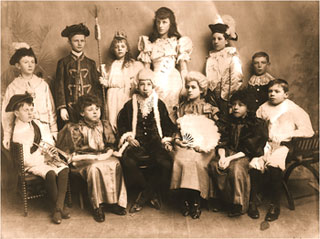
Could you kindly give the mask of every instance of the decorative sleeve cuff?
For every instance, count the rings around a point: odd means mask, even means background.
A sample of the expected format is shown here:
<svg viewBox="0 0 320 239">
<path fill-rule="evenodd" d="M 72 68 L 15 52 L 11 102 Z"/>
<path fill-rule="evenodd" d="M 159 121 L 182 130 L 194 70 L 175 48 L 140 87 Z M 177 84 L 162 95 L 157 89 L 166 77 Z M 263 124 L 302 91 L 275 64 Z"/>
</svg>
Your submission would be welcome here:
<svg viewBox="0 0 320 239">
<path fill-rule="evenodd" d="M 128 137 L 130 137 L 135 138 L 135 134 L 134 136 L 133 132 L 127 132 L 123 134 L 120 139 L 119 143 L 118 147 L 119 145 L 119 148 L 124 144 Z"/>
</svg>

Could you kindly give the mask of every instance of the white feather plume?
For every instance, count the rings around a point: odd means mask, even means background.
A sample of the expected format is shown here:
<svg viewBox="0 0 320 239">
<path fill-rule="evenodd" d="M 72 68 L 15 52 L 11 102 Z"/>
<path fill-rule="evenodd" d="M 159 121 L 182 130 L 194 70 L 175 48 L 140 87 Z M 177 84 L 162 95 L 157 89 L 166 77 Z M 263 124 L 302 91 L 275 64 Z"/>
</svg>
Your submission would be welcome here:
<svg viewBox="0 0 320 239">
<path fill-rule="evenodd" d="M 218 132 L 218 128 L 213 120 L 209 119 L 203 115 L 198 115 L 188 114 L 181 117 L 177 120 L 180 128 L 180 132 L 185 143 L 187 143 L 189 147 L 199 147 L 202 151 L 208 152 L 214 149 L 218 143 L 220 136 Z"/>
<path fill-rule="evenodd" d="M 12 45 L 15 50 L 15 51 L 20 49 L 23 48 L 29 49 L 30 47 L 27 43 L 23 42 L 13 42 Z"/>
<path fill-rule="evenodd" d="M 230 35 L 231 37 L 235 38 L 236 36 L 236 23 L 234 19 L 229 15 L 223 15 L 222 17 L 222 21 L 229 27 L 226 33 Z"/>
</svg>

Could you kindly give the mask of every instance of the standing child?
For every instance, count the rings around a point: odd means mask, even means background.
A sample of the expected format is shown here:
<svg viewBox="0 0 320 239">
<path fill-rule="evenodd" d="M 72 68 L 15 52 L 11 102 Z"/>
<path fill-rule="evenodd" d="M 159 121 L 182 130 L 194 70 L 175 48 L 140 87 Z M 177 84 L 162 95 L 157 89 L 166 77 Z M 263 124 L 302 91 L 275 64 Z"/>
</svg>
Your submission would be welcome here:
<svg viewBox="0 0 320 239">
<path fill-rule="evenodd" d="M 181 103 L 177 111 L 177 121 L 180 131 L 175 137 L 175 146 L 173 170 L 171 184 L 171 189 L 179 189 L 181 196 L 181 209 L 184 216 L 190 215 L 193 219 L 200 218 L 201 211 L 200 202 L 200 197 L 208 200 L 209 194 L 210 183 L 208 172 L 208 165 L 214 154 L 214 149 L 220 137 L 218 130 L 214 122 L 217 118 L 218 108 L 206 103 L 203 98 L 206 94 L 208 83 L 207 78 L 202 74 L 198 72 L 189 72 L 185 79 L 186 80 L 187 100 Z M 210 143 L 209 147 L 205 141 Z"/>
<path fill-rule="evenodd" d="M 154 89 L 154 72 L 147 68 L 145 68 L 138 73 L 137 93 L 133 95 L 132 100 L 128 101 L 120 112 L 118 119 L 118 128 L 120 137 L 120 145 L 123 145 L 120 151 L 124 149 L 122 160 L 122 164 L 126 180 L 126 186 L 136 186 L 140 191 L 135 203 L 131 206 L 130 211 L 132 213 L 141 211 L 146 202 L 150 202 L 153 207 L 159 210 L 161 208 L 161 204 L 158 192 L 162 187 L 164 183 L 169 181 L 172 167 L 172 163 L 169 155 L 167 151 L 171 151 L 172 147 L 170 141 L 175 128 L 169 117 L 165 104 L 159 99 Z M 140 166 L 147 166 L 148 166 L 146 174 L 141 171 Z"/>
<path fill-rule="evenodd" d="M 259 212 L 256 205 L 257 184 L 256 183 L 263 172 L 270 180 L 270 188 L 272 188 L 272 195 L 270 206 L 265 218 L 266 221 L 273 221 L 279 218 L 280 210 L 280 200 L 282 185 L 282 172 L 285 168 L 286 159 L 290 146 L 290 140 L 294 137 L 311 137 L 314 133 L 309 116 L 304 110 L 292 101 L 288 99 L 288 95 L 289 87 L 288 82 L 282 79 L 275 79 L 268 84 L 268 101 L 259 107 L 256 113 L 256 116 L 268 122 L 269 138 L 264 150 L 264 156 L 257 158 L 255 158 L 249 163 L 252 168 L 250 173 L 251 177 L 252 185 L 250 200 L 250 207 L 248 213 L 251 218 L 259 218 Z"/>
<path fill-rule="evenodd" d="M 229 108 L 228 104 L 230 98 L 235 91 L 239 89 L 242 84 L 242 77 L 243 79 L 241 64 L 237 51 L 235 47 L 228 46 L 230 40 L 237 40 L 238 36 L 235 32 L 235 25 L 234 21 L 229 15 L 224 18 L 229 19 L 228 24 L 223 23 L 222 20 L 218 23 L 208 25 L 212 33 L 212 42 L 213 50 L 209 52 L 209 55 L 206 61 L 206 75 L 209 81 L 208 92 L 206 98 L 208 102 L 219 107 L 220 111 L 224 114 L 229 114 Z"/>
<path fill-rule="evenodd" d="M 174 120 L 174 106 L 178 105 L 180 93 L 182 92 L 184 85 L 184 78 L 188 72 L 187 67 L 187 62 L 190 61 L 190 57 L 192 50 L 192 42 L 190 38 L 185 36 L 181 36 L 177 29 L 177 25 L 174 13 L 170 8 L 162 7 L 155 12 L 155 17 L 153 27 L 153 31 L 148 38 L 148 36 L 140 36 L 138 46 L 140 53 L 137 59 L 141 61 L 149 68 L 151 63 L 155 73 L 155 89 L 160 99 L 162 99 L 166 105 L 171 119 Z M 177 63 L 179 66 L 179 71 L 175 68 Z"/>
<path fill-rule="evenodd" d="M 252 65 L 254 74 L 253 74 L 248 82 L 247 92 L 250 98 L 249 108 L 250 106 L 255 112 L 259 107 L 261 105 L 268 100 L 268 83 L 272 80 L 274 80 L 274 77 L 270 75 L 267 71 L 268 70 L 268 66 L 271 64 L 269 60 L 269 56 L 267 53 L 263 52 L 256 52 L 252 57 Z"/>
<path fill-rule="evenodd" d="M 78 106 L 81 118 L 78 124 L 68 124 L 59 132 L 57 144 L 59 148 L 75 155 L 74 158 L 82 158 L 83 161 L 78 162 L 74 165 L 79 171 L 81 176 L 87 183 L 88 195 L 93 208 L 93 217 L 98 222 L 102 222 L 106 219 L 103 210 L 103 204 L 111 204 L 111 211 L 118 215 L 126 215 L 127 195 L 120 163 L 117 158 L 112 157 L 110 153 L 113 147 L 115 140 L 111 127 L 108 121 L 100 120 L 101 114 L 101 103 L 98 97 L 89 94 L 79 97 Z M 89 161 L 93 158 L 99 161 L 93 160 Z"/>
<path fill-rule="evenodd" d="M 50 132 L 43 124 L 39 124 L 39 120 L 35 120 L 33 115 L 34 111 L 33 100 L 32 96 L 28 94 L 15 94 L 10 99 L 5 109 L 6 112 L 12 112 L 16 117 L 14 124 L 12 141 L 23 145 L 23 153 L 25 169 L 28 172 L 41 177 L 45 180 L 45 185 L 49 198 L 52 207 L 53 215 L 52 219 L 54 223 L 59 224 L 61 223 L 62 218 L 66 219 L 71 217 L 66 207 L 64 207 L 64 202 L 67 189 L 68 177 L 69 169 L 66 162 L 62 161 L 59 157 L 53 146 L 54 142 L 53 138 Z M 48 151 L 42 151 L 37 145 L 41 145 L 41 141 L 52 145 Z"/>
<path fill-rule="evenodd" d="M 86 44 L 86 37 L 88 37 L 90 33 L 89 29 L 84 24 L 80 23 L 66 27 L 61 33 L 61 37 L 67 37 L 71 48 L 71 53 L 67 56 L 59 60 L 57 66 L 55 84 L 55 93 L 56 107 L 63 122 L 69 121 L 76 122 L 79 120 L 78 115 L 74 107 L 79 97 L 90 93 L 96 95 L 101 99 L 101 87 L 98 79 L 99 77 L 95 62 L 84 55 L 83 51 Z"/>
<path fill-rule="evenodd" d="M 34 118 L 37 119 L 56 139 L 58 130 L 57 128 L 55 108 L 54 103 L 49 86 L 44 79 L 37 77 L 34 73 L 37 59 L 31 47 L 25 43 L 16 43 L 15 46 L 16 50 L 10 60 L 10 64 L 16 66 L 20 71 L 20 75 L 9 84 L 6 90 L 2 105 L 2 123 L 4 135 L 3 144 L 6 149 L 9 149 L 12 135 L 14 120 L 15 117 L 13 112 L 6 112 L 5 109 L 11 97 L 16 94 L 23 94 L 27 92 L 32 95 L 34 104 Z"/>
<path fill-rule="evenodd" d="M 110 69 L 107 71 L 107 75 L 104 77 L 100 77 L 100 82 L 104 87 L 108 89 L 107 94 L 106 104 L 108 114 L 107 115 L 114 133 L 117 134 L 117 117 L 119 112 L 127 101 L 131 98 L 133 89 L 134 89 L 133 84 L 136 79 L 137 73 L 143 68 L 143 64 L 134 60 L 131 55 L 130 50 L 129 44 L 125 32 L 121 31 L 117 31 L 111 43 L 109 51 L 113 59 Z"/>
<path fill-rule="evenodd" d="M 252 112 L 248 106 L 249 100 L 245 91 L 241 90 L 234 93 L 230 100 L 232 113 L 221 118 L 219 122 L 219 126 L 222 136 L 217 149 L 218 154 L 210 164 L 211 168 L 211 173 L 214 186 L 214 196 L 213 211 L 219 211 L 222 202 L 228 204 L 229 208 L 228 216 L 231 217 L 239 216 L 247 211 L 249 203 L 250 185 L 250 180 L 248 172 L 249 168 L 249 162 L 253 157 L 257 157 L 263 155 L 263 149 L 268 136 L 267 127 L 263 120 L 256 118 L 254 112 Z"/>
</svg>

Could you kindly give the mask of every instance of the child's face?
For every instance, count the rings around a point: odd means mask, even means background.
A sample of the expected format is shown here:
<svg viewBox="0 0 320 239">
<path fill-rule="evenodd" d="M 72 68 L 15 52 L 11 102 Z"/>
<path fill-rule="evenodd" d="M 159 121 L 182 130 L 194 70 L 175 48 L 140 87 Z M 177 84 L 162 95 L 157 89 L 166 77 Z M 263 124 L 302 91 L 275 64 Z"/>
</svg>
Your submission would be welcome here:
<svg viewBox="0 0 320 239">
<path fill-rule="evenodd" d="M 26 75 L 32 75 L 35 69 L 35 58 L 31 56 L 23 56 L 19 61 L 19 63 L 16 63 L 16 67 L 20 70 L 21 74 Z"/>
<path fill-rule="evenodd" d="M 128 49 L 125 41 L 123 40 L 115 44 L 114 53 L 117 59 L 122 59 L 128 51 Z"/>
<path fill-rule="evenodd" d="M 157 30 L 160 36 L 163 36 L 168 34 L 170 27 L 170 22 L 169 18 L 159 19 L 158 17 L 156 20 L 156 24 Z"/>
<path fill-rule="evenodd" d="M 151 81 L 149 80 L 140 80 L 138 84 L 138 89 L 141 96 L 146 98 L 150 96 L 152 93 L 153 89 L 153 85 Z"/>
<path fill-rule="evenodd" d="M 19 108 L 20 109 L 14 111 L 14 113 L 17 118 L 23 122 L 27 123 L 32 121 L 34 114 L 34 106 L 31 104 L 24 103 L 24 105 Z"/>
<path fill-rule="evenodd" d="M 98 105 L 92 104 L 92 105 L 85 107 L 83 112 L 79 114 L 81 114 L 82 118 L 83 117 L 88 120 L 91 121 L 95 122 L 100 120 L 101 112 L 100 107 L 96 106 Z"/>
<path fill-rule="evenodd" d="M 197 81 L 189 81 L 189 83 L 188 81 L 186 85 L 187 95 L 189 100 L 194 100 L 200 98 L 202 92 L 203 92 L 200 88 Z"/>
<path fill-rule="evenodd" d="M 255 75 L 259 76 L 265 74 L 267 70 L 268 65 L 271 64 L 267 61 L 266 57 L 255 57 L 253 60 L 253 66 Z"/>
<path fill-rule="evenodd" d="M 247 105 L 242 102 L 239 100 L 234 100 L 236 101 L 232 102 L 232 115 L 237 118 L 244 118 L 247 114 Z"/>
<path fill-rule="evenodd" d="M 286 99 L 288 98 L 288 93 L 284 91 L 284 90 L 281 85 L 277 84 L 275 84 L 268 89 L 268 93 L 269 101 L 272 105 L 277 105 L 281 103 Z"/>
<path fill-rule="evenodd" d="M 72 49 L 73 50 L 78 53 L 82 52 L 84 48 L 86 43 L 86 39 L 84 35 L 80 34 L 77 34 L 73 36 L 72 37 L 69 41 L 70 44 Z"/>
<path fill-rule="evenodd" d="M 228 42 L 227 41 L 222 33 L 219 33 L 217 32 L 212 35 L 212 41 L 213 49 L 217 51 L 219 51 L 223 49 L 224 49 Z"/>
</svg>

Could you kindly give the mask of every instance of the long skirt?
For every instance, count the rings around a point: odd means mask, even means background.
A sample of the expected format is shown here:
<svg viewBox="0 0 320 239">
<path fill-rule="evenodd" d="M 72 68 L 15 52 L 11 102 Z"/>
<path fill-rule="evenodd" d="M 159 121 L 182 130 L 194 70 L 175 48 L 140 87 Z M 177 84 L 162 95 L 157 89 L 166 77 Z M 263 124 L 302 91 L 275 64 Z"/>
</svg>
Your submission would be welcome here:
<svg viewBox="0 0 320 239">
<path fill-rule="evenodd" d="M 214 194 L 213 192 L 214 197 L 221 196 L 221 200 L 228 203 L 240 205 L 242 206 L 242 213 L 246 212 L 248 208 L 250 195 L 250 177 L 248 173 L 249 167 L 249 159 L 246 157 L 241 157 L 243 158 L 236 159 L 232 161 L 227 169 L 223 170 L 219 169 L 218 164 L 218 160 L 213 160 L 210 164 L 210 168 L 212 175 Z"/>
<path fill-rule="evenodd" d="M 125 209 L 127 205 L 127 194 L 125 185 L 123 177 L 122 169 L 120 163 L 118 159 L 114 157 L 111 157 L 106 160 L 96 161 L 84 161 L 83 164 L 78 164 L 77 166 L 81 175 L 87 183 L 88 191 L 89 198 L 94 208 L 98 208 L 101 203 L 113 204 L 117 204 Z"/>
<path fill-rule="evenodd" d="M 215 153 L 213 150 L 208 153 L 199 153 L 191 149 L 178 147 L 174 153 L 174 160 L 172 176 L 171 181 L 171 189 L 177 189 L 182 188 L 191 189 L 195 190 L 200 191 L 200 196 L 205 199 L 209 199 L 209 190 L 211 187 L 211 183 L 209 179 L 208 169 L 208 165 Z"/>
</svg>

